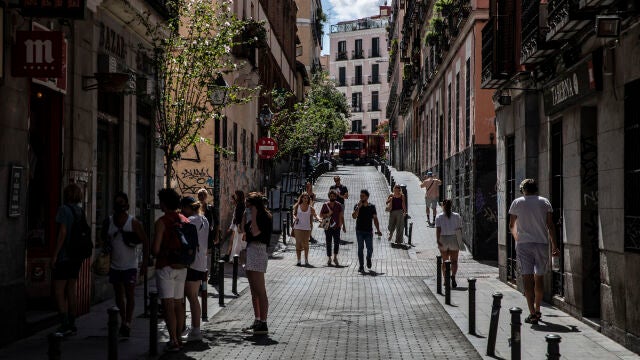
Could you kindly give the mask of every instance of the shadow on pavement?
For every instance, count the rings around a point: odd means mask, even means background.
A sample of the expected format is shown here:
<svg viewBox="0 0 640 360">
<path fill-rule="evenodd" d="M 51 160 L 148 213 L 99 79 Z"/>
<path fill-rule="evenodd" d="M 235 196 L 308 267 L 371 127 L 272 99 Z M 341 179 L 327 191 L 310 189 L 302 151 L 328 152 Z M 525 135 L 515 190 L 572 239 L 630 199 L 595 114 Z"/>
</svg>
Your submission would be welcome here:
<svg viewBox="0 0 640 360">
<path fill-rule="evenodd" d="M 531 325 L 532 330 L 548 332 L 567 333 L 576 333 L 581 332 L 576 325 L 562 325 L 542 320 L 540 320 L 538 324 Z"/>
<path fill-rule="evenodd" d="M 450 289 L 453 291 L 459 291 L 463 292 L 468 290 L 468 287 L 459 287 L 461 286 L 454 288 Z"/>
</svg>

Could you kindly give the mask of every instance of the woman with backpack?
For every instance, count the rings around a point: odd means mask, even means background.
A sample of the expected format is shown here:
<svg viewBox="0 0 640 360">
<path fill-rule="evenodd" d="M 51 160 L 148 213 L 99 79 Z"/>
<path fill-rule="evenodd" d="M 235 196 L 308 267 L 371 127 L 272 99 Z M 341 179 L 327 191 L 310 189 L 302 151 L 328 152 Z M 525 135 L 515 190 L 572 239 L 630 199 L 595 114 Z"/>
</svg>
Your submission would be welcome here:
<svg viewBox="0 0 640 360">
<path fill-rule="evenodd" d="M 437 244 L 442 256 L 442 271 L 444 274 L 445 266 L 444 262 L 447 260 L 451 260 L 451 283 L 453 288 L 457 288 L 457 283 L 455 278 L 458 268 L 458 257 L 460 248 L 458 242 L 457 235 L 457 231 L 462 228 L 462 218 L 458 213 L 452 212 L 452 201 L 448 199 L 442 202 L 444 212 L 437 215 L 435 219 L 436 233 Z"/>
<path fill-rule="evenodd" d="M 75 324 L 77 293 L 77 282 L 80 269 L 84 259 L 76 255 L 77 251 L 73 248 L 79 245 L 72 237 L 74 226 L 80 226 L 78 219 L 85 219 L 84 211 L 80 206 L 83 199 L 82 189 L 76 184 L 72 183 L 66 186 L 63 191 L 63 205 L 59 207 L 56 217 L 58 228 L 57 240 L 52 257 L 52 277 L 54 281 L 54 292 L 60 319 L 60 325 L 56 332 L 63 334 L 65 336 L 74 335 L 78 332 Z"/>
<path fill-rule="evenodd" d="M 250 192 L 246 200 L 246 207 L 248 212 L 247 221 L 244 228 L 247 245 L 247 256 L 245 268 L 249 284 L 254 312 L 255 318 L 254 322 L 251 326 L 241 329 L 245 332 L 249 332 L 258 335 L 266 335 L 268 332 L 267 322 L 268 308 L 269 307 L 265 284 L 264 273 L 266 272 L 268 259 L 267 248 L 271 240 L 272 226 L 272 216 L 265 206 L 265 199 L 262 193 L 256 192 Z"/>
<path fill-rule="evenodd" d="M 195 225 L 197 229 L 198 239 L 198 248 L 194 262 L 187 268 L 187 272 L 185 286 L 185 295 L 189 302 L 191 313 L 191 329 L 183 334 L 182 339 L 188 341 L 198 341 L 202 340 L 200 328 L 200 320 L 202 311 L 198 297 L 198 293 L 203 281 L 207 281 L 207 250 L 209 231 L 209 223 L 206 217 L 201 213 L 201 203 L 192 197 L 183 197 L 180 204 L 182 214 L 186 217 L 188 217 L 189 223 Z"/>
</svg>

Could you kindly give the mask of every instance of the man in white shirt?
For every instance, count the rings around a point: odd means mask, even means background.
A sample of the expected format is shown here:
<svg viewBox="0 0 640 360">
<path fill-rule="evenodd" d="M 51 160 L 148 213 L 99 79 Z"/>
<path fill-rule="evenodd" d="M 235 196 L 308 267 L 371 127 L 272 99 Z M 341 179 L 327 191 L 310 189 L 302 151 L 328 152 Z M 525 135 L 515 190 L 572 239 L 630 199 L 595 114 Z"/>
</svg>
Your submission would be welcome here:
<svg viewBox="0 0 640 360">
<path fill-rule="evenodd" d="M 518 265 L 523 279 L 525 296 L 529 307 L 530 315 L 525 319 L 525 323 L 537 324 L 541 317 L 540 308 L 544 290 L 544 275 L 547 271 L 549 259 L 548 237 L 551 241 L 552 255 L 558 255 L 559 251 L 556 244 L 555 231 L 552 215 L 553 210 L 548 199 L 538 196 L 538 187 L 535 179 L 526 179 L 521 182 L 520 191 L 524 196 L 515 199 L 509 208 L 510 219 L 509 228 L 516 242 L 516 253 Z"/>
</svg>

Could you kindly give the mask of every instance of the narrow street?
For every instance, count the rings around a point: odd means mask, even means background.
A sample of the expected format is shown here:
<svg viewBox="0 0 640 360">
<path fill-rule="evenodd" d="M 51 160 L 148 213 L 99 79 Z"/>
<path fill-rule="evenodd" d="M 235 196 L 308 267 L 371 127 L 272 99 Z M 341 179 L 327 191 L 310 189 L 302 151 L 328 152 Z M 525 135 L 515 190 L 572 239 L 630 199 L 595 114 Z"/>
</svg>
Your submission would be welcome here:
<svg viewBox="0 0 640 360">
<path fill-rule="evenodd" d="M 295 248 L 291 243 L 270 261 L 266 279 L 270 303 L 269 325 L 270 333 L 268 337 L 252 337 L 239 330 L 254 320 L 249 291 L 232 302 L 202 328 L 208 342 L 207 346 L 188 345 L 183 353 L 165 355 L 166 359 L 194 358 L 259 359 L 406 359 L 429 358 L 472 359 L 480 357 L 422 280 L 434 274 L 433 260 L 418 260 L 406 250 L 392 249 L 386 239 L 387 216 L 383 209 L 388 189 L 383 175 L 371 166 L 348 166 L 322 176 L 315 185 L 314 190 L 319 198 L 315 206 L 318 211 L 327 194 L 333 175 L 339 175 L 349 190 L 345 216 L 348 232 L 343 237 L 349 244 L 340 246 L 341 268 L 327 267 L 323 232 L 316 227 L 312 235 L 320 241 L 311 247 L 310 262 L 315 268 L 295 267 Z M 358 273 L 355 227 L 355 221 L 349 217 L 363 187 L 371 192 L 370 202 L 377 206 L 383 237 L 374 237 L 373 272 L 364 276 Z M 414 223 L 414 243 L 418 242 L 418 249 L 430 249 L 435 255 L 435 230 L 426 228 L 423 193 L 409 193 L 409 211 Z M 411 191 L 420 191 L 414 186 Z"/>
</svg>

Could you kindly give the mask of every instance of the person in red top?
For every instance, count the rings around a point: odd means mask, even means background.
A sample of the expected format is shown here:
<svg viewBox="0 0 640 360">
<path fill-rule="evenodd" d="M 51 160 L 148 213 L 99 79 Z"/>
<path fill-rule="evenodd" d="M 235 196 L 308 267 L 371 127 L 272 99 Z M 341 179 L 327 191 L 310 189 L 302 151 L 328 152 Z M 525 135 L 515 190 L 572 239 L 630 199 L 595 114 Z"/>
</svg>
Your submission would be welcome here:
<svg viewBox="0 0 640 360">
<path fill-rule="evenodd" d="M 163 304 L 166 325 L 170 336 L 170 340 L 165 347 L 166 352 L 175 352 L 180 350 L 182 344 L 178 335 L 178 329 L 184 328 L 185 311 L 183 305 L 184 292 L 187 269 L 184 265 L 175 262 L 171 255 L 180 249 L 180 243 L 174 228 L 177 222 L 189 223 L 189 219 L 178 213 L 180 202 L 180 195 L 173 189 L 168 188 L 159 190 L 158 195 L 161 210 L 165 213 L 155 223 L 155 237 L 152 250 L 156 257 L 156 282 L 159 296 Z"/>
</svg>

